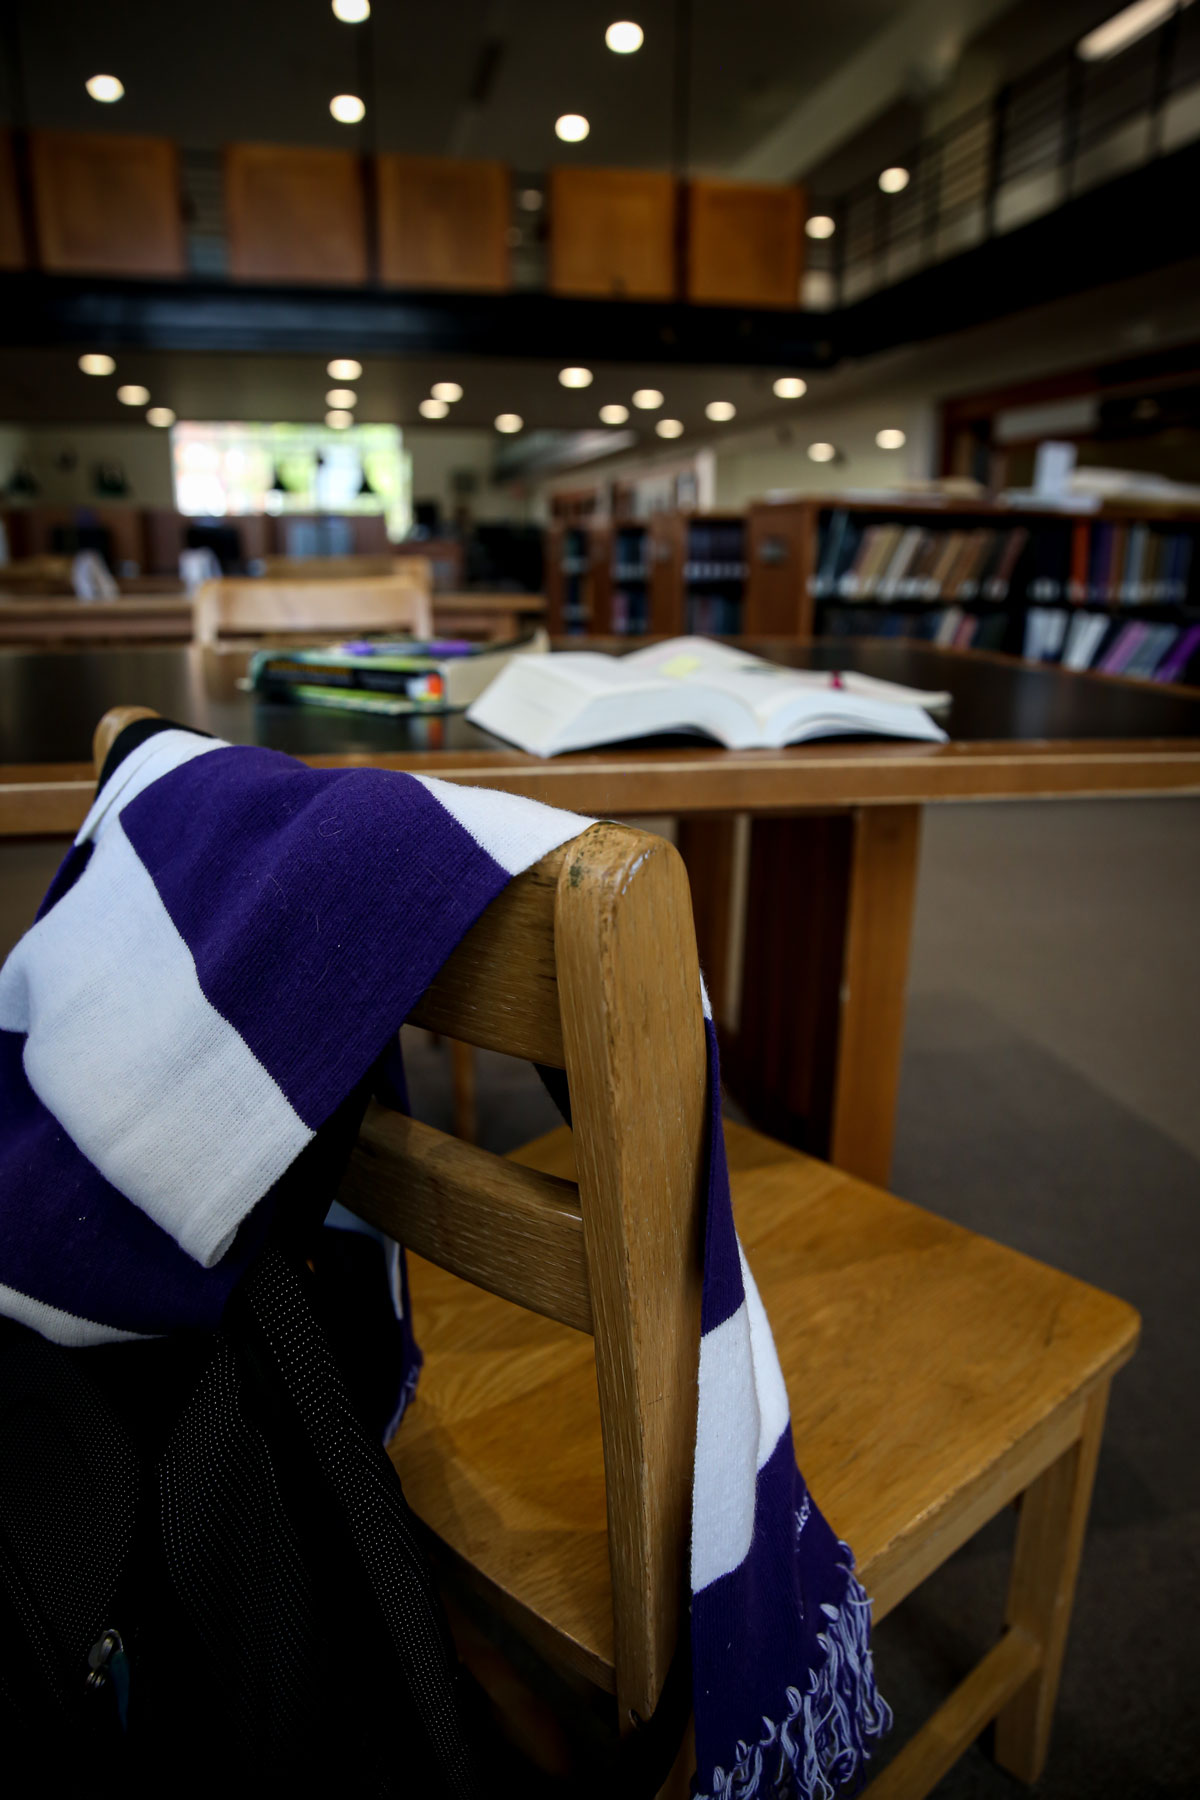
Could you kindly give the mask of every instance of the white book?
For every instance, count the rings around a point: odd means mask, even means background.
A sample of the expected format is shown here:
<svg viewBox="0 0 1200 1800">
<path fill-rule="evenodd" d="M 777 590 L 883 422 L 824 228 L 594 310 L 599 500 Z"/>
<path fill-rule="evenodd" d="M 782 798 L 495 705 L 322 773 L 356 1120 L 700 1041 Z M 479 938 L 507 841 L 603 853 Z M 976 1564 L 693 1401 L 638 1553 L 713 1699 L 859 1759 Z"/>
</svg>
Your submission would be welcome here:
<svg viewBox="0 0 1200 1800">
<path fill-rule="evenodd" d="M 684 636 L 621 657 L 586 651 L 513 659 L 467 711 L 469 721 L 533 754 L 548 756 L 660 733 L 697 732 L 714 738 L 729 748 L 773 747 L 837 735 L 879 735 L 944 742 L 946 735 L 927 710 L 949 705 L 949 694 L 923 692 L 851 672 L 839 674 L 786 668 L 704 638 Z"/>
</svg>

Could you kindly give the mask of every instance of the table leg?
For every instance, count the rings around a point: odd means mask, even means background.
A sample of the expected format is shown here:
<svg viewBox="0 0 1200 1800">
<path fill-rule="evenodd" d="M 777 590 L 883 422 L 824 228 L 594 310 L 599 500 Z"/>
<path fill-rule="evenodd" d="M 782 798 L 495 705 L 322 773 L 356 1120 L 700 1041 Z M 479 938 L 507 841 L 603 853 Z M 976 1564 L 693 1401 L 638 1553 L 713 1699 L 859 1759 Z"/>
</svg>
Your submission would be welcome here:
<svg viewBox="0 0 1200 1800">
<path fill-rule="evenodd" d="M 676 823 L 676 843 L 688 871 L 699 961 L 716 1020 L 722 1025 L 728 1021 L 731 967 L 738 948 L 734 938 L 735 866 L 738 816 L 726 815 L 682 815 Z"/>
<path fill-rule="evenodd" d="M 903 1035 L 906 981 L 920 836 L 919 806 L 881 807 L 753 820 L 746 898 L 740 1017 L 723 1044 L 729 1089 L 754 1123 L 864 1179 L 885 1183 L 889 1174 Z"/>
</svg>

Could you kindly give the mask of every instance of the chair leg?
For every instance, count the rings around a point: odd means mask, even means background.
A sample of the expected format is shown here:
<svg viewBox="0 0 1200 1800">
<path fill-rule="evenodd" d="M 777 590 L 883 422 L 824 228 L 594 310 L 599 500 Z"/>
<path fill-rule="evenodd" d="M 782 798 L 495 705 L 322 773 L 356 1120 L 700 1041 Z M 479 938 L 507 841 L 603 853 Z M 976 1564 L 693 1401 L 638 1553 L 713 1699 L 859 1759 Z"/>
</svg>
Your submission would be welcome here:
<svg viewBox="0 0 1200 1800">
<path fill-rule="evenodd" d="M 473 1047 L 453 1038 L 450 1042 L 452 1068 L 453 1120 L 455 1135 L 464 1142 L 475 1143 L 477 1135 L 476 1076 L 475 1053 Z"/>
<path fill-rule="evenodd" d="M 1045 1764 L 1109 1393 L 1107 1382 L 1093 1392 L 1086 1403 L 1081 1434 L 1074 1444 L 1027 1489 L 1022 1500 L 1006 1610 L 1006 1624 L 1027 1631 L 1042 1647 L 1039 1670 L 996 1716 L 995 1757 L 1002 1767 L 1029 1784 L 1038 1780 Z"/>
</svg>

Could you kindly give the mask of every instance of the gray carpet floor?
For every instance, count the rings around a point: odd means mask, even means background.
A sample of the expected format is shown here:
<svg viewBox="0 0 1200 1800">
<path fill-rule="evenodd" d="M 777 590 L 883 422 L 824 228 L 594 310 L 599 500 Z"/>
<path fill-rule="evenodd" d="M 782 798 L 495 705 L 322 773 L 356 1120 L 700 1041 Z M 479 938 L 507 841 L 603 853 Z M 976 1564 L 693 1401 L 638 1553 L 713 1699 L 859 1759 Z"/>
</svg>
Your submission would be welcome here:
<svg viewBox="0 0 1200 1800">
<path fill-rule="evenodd" d="M 1143 1312 L 1143 1348 L 1115 1384 L 1049 1765 L 1037 1792 L 1042 1800 L 1137 1800 L 1200 1795 L 1200 1423 L 1196 1280 L 1200 1201 L 1200 802 L 1144 801 L 929 809 L 925 829 L 893 1183 L 895 1191 L 1122 1295 Z M 1013 1519 L 1009 1513 L 969 1544 L 882 1625 L 875 1640 L 880 1682 L 896 1713 L 896 1742 L 917 1724 L 992 1640 L 1000 1622 Z M 479 1058 L 480 1137 L 493 1149 L 507 1149 L 557 1122 L 553 1109 L 530 1069 L 499 1057 Z M 44 847 L 8 846 L 1 869 L 0 950 L 32 910 L 57 858 Z M 415 1110 L 433 1123 L 449 1124 L 450 1090 L 447 1052 L 412 1032 L 407 1053 Z M 940 1800 L 1016 1800 L 1024 1790 L 990 1762 L 984 1741 L 936 1789 Z"/>
</svg>

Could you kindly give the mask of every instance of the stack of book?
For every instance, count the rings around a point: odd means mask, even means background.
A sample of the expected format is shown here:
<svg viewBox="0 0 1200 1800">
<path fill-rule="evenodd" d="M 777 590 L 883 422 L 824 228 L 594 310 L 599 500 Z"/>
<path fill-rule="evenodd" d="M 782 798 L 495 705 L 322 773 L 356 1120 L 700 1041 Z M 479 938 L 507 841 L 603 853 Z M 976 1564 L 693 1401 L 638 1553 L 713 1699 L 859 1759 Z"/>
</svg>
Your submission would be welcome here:
<svg viewBox="0 0 1200 1800">
<path fill-rule="evenodd" d="M 1026 614 L 1023 653 L 1028 660 L 1059 663 L 1065 667 L 1169 682 L 1189 679 L 1189 665 L 1200 660 L 1200 623 L 1153 622 L 1089 610 L 1034 606 Z"/>
<path fill-rule="evenodd" d="M 837 509 L 822 530 L 817 569 L 812 586 L 816 600 L 844 599 L 854 602 L 873 602 L 990 600 L 999 603 L 1008 598 L 1014 574 L 1031 535 L 1025 526 L 974 527 L 958 528 L 949 524 L 862 523 L 856 515 Z"/>
<path fill-rule="evenodd" d="M 741 518 L 713 519 L 697 518 L 688 521 L 683 577 L 685 592 L 685 620 L 690 633 L 734 636 L 742 630 L 744 592 L 748 569 L 745 544 L 745 521 Z"/>
</svg>

